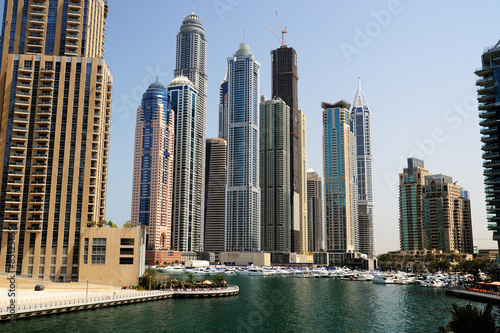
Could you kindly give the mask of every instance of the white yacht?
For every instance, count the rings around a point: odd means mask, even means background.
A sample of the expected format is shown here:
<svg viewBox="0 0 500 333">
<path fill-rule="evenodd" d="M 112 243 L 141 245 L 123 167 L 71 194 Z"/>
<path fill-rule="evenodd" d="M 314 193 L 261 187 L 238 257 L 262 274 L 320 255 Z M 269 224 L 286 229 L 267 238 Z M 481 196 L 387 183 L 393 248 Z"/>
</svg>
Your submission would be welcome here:
<svg viewBox="0 0 500 333">
<path fill-rule="evenodd" d="M 265 270 L 261 268 L 250 267 L 245 269 L 236 271 L 236 274 L 241 275 L 246 275 L 263 276 L 267 275 L 267 276 L 271 275 L 271 273 L 266 271 Z"/>
<path fill-rule="evenodd" d="M 160 273 L 183 273 L 185 268 L 183 266 L 175 265 L 165 267 L 157 268 L 157 271 Z"/>
<path fill-rule="evenodd" d="M 373 277 L 373 283 L 380 284 L 393 284 L 395 283 L 393 278 L 389 276 L 377 275 Z"/>
</svg>

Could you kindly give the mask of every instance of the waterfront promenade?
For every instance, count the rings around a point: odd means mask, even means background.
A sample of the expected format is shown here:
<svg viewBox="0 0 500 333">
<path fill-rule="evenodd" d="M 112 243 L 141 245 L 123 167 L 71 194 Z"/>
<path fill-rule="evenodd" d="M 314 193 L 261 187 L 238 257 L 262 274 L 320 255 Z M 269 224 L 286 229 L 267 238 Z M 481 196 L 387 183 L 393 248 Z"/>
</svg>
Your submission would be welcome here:
<svg viewBox="0 0 500 333">
<path fill-rule="evenodd" d="M 234 284 L 224 288 L 199 288 L 140 291 L 129 289 L 102 291 L 98 292 L 76 291 L 69 289 L 65 291 L 55 291 L 51 292 L 46 290 L 42 291 L 22 290 L 17 291 L 21 297 L 16 297 L 14 305 L 11 304 L 9 299 L 5 300 L 5 295 L 2 295 L 0 305 L 0 321 L 12 320 L 12 313 L 18 319 L 52 314 L 94 309 L 113 306 L 168 299 L 169 298 L 188 298 L 221 297 L 234 296 L 239 294 L 239 287 Z"/>
<path fill-rule="evenodd" d="M 479 291 L 473 290 L 464 289 L 459 287 L 447 287 L 446 290 L 446 294 L 454 296 L 461 298 L 474 300 L 477 301 L 495 304 L 500 304 L 500 294 L 492 292 Z"/>
</svg>

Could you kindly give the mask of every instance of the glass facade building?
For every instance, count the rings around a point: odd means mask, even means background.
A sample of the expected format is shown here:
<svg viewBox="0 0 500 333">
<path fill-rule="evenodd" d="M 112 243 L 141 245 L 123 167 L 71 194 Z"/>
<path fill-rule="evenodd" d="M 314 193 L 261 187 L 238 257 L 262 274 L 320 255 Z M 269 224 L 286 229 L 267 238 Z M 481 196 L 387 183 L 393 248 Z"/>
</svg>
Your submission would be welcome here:
<svg viewBox="0 0 500 333">
<path fill-rule="evenodd" d="M 227 78 L 228 82 L 228 162 L 227 173 L 225 231 L 225 251 L 240 251 L 253 252 L 260 251 L 260 203 L 259 168 L 259 82 L 260 64 L 256 61 L 247 44 L 240 42 L 240 47 L 233 57 L 228 58 Z"/>
<path fill-rule="evenodd" d="M 290 157 L 291 153 L 289 129 L 290 109 L 281 98 L 268 100 L 263 95 L 260 106 L 260 178 L 261 200 L 261 222 L 262 226 L 261 237 L 261 250 L 268 252 L 291 252 L 291 227 L 292 218 L 290 172 Z"/>
<path fill-rule="evenodd" d="M 193 156 L 183 156 L 189 159 L 190 163 L 189 167 L 192 178 L 189 185 L 181 185 L 181 189 L 176 187 L 174 200 L 180 196 L 188 195 L 185 186 L 193 187 L 188 190 L 193 195 L 183 202 L 191 206 L 188 213 L 173 214 L 173 242 L 176 250 L 185 252 L 190 251 L 203 251 L 203 223 L 205 168 L 206 109 L 207 87 L 206 62 L 206 48 L 207 42 L 205 38 L 203 25 L 199 17 L 192 12 L 183 21 L 177 36 L 175 77 L 183 76 L 188 78 L 196 92 L 196 102 L 194 111 L 190 114 L 183 112 L 183 117 L 191 117 L 189 127 L 175 128 L 181 132 L 176 134 L 176 144 L 188 145 L 189 140 L 185 131 L 192 131 L 193 139 L 190 148 L 181 148 L 190 150 Z M 178 171 L 177 166 L 174 172 L 174 183 L 178 183 Z M 187 119 L 183 119 L 181 127 L 186 124 Z M 179 142 L 180 135 L 185 138 Z"/>
<path fill-rule="evenodd" d="M 325 234 L 326 250 L 329 254 L 330 264 L 337 265 L 341 264 L 344 254 L 355 250 L 357 211 L 356 199 L 357 195 L 356 184 L 355 139 L 349 114 L 350 104 L 342 100 L 334 104 L 322 102 L 323 114 L 323 161 L 325 196 Z"/>
<path fill-rule="evenodd" d="M 203 194 L 204 188 L 200 188 L 199 178 L 198 169 L 200 147 L 198 145 L 197 139 L 200 134 L 197 127 L 200 115 L 197 111 L 196 104 L 198 100 L 197 92 L 188 78 L 184 76 L 179 76 L 170 82 L 167 89 L 169 96 L 170 108 L 175 114 L 174 174 L 173 219 L 173 245 L 175 249 L 182 251 L 201 251 L 203 247 L 203 230 L 202 217 L 198 215 L 200 208 L 203 212 L 202 202 L 204 198 L 199 197 Z"/>
<path fill-rule="evenodd" d="M 493 231 L 493 240 L 497 241 L 500 251 L 500 155 L 498 151 L 500 147 L 499 134 L 500 136 L 500 127 L 498 122 L 500 118 L 500 41 L 493 46 L 486 48 L 482 56 L 482 67 L 478 68 L 475 72 L 479 77 L 476 82 L 477 87 L 479 115 L 480 119 L 480 127 L 483 155 L 482 154 L 485 180 L 486 203 L 488 224 L 489 230 Z"/>
<path fill-rule="evenodd" d="M 166 89 L 159 81 L 151 84 L 143 95 L 141 105 L 137 110 L 135 138 L 131 221 L 137 226 L 146 226 L 148 248 L 158 250 L 171 248 L 171 225 L 172 207 L 174 148 L 174 114 L 169 106 L 168 94 Z"/>
<path fill-rule="evenodd" d="M 356 141 L 355 153 L 356 157 L 357 181 L 357 195 L 358 215 L 356 247 L 356 251 L 367 255 L 371 257 L 375 255 L 374 232 L 374 208 L 373 185 L 373 160 L 371 144 L 371 115 L 359 78 L 359 84 L 351 112 L 351 120 Z"/>
</svg>

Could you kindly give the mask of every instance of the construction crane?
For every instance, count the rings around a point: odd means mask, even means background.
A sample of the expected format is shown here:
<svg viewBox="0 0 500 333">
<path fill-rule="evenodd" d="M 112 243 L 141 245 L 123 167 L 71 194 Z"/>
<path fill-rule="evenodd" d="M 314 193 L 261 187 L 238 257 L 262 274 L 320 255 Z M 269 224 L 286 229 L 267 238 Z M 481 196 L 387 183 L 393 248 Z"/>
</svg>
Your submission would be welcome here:
<svg viewBox="0 0 500 333">
<path fill-rule="evenodd" d="M 269 29 L 280 43 L 282 47 L 286 45 L 286 42 L 284 38 L 285 33 L 287 33 L 287 26 L 284 27 L 284 30 L 283 28 L 280 21 L 279 16 L 276 10 L 275 12 L 280 26 L 282 37 L 281 42 L 280 40 L 276 34 L 274 32 L 269 26 L 267 26 Z"/>
</svg>

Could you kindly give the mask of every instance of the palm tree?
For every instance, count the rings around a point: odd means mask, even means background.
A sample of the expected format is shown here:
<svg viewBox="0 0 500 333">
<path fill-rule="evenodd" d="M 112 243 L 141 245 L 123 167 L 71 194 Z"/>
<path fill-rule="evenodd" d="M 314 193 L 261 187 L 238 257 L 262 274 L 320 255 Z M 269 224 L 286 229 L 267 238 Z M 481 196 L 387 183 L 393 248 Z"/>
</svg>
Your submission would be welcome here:
<svg viewBox="0 0 500 333">
<path fill-rule="evenodd" d="M 500 332 L 500 328 L 496 326 L 497 315 L 493 313 L 491 304 L 486 305 L 482 310 L 475 306 L 468 304 L 462 307 L 454 303 L 451 309 L 452 317 L 450 321 L 443 327 L 439 327 L 439 332 L 462 333 L 473 333 L 477 332 L 486 333 L 496 333 Z"/>
</svg>

